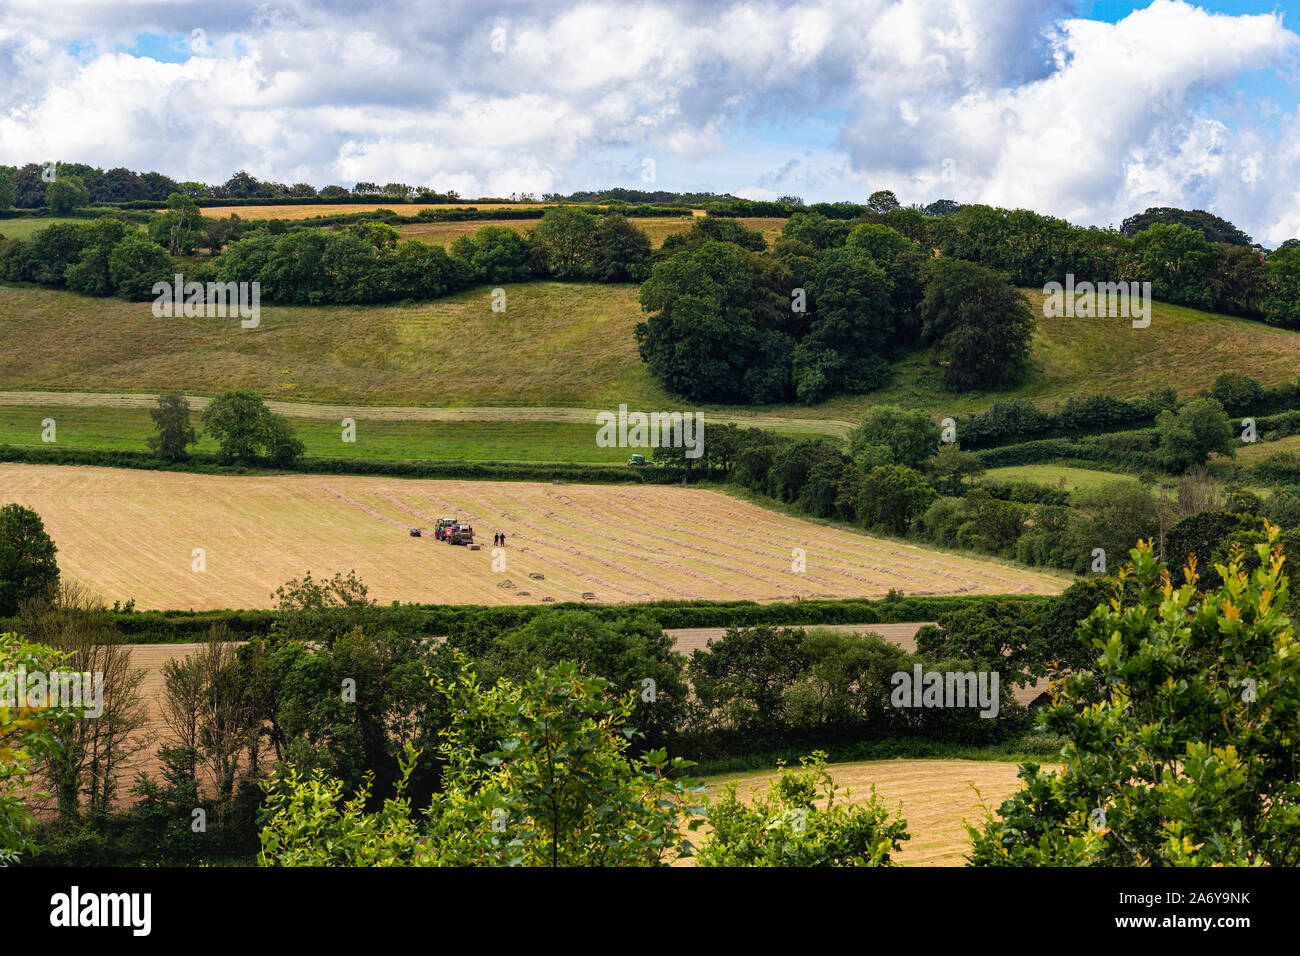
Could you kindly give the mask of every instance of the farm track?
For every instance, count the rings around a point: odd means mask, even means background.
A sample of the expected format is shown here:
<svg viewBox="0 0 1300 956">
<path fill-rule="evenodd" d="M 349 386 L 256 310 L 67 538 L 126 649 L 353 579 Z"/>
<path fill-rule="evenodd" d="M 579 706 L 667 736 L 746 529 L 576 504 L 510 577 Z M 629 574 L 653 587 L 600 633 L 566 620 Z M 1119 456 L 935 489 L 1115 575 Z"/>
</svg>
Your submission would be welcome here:
<svg viewBox="0 0 1300 956">
<path fill-rule="evenodd" d="M 267 400 L 266 404 L 274 412 L 293 419 L 333 420 L 351 417 L 358 421 L 485 422 L 539 422 L 592 425 L 594 434 L 596 413 L 606 409 L 565 406 L 422 406 L 323 404 Z M 156 394 L 45 391 L 0 391 L 0 405 L 19 406 L 113 407 L 147 409 L 155 406 L 158 398 Z M 843 438 L 855 427 L 854 421 L 769 415 L 706 412 L 706 421 L 748 427 L 811 431 Z M 193 412 L 200 413 L 212 399 L 200 396 L 187 396 Z"/>
</svg>

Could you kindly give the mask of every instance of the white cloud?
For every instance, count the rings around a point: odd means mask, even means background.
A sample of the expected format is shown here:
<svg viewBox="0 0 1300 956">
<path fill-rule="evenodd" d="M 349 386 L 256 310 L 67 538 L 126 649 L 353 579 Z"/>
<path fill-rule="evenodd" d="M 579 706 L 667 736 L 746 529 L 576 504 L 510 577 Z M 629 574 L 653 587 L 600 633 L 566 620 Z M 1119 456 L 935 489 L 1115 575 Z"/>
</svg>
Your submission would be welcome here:
<svg viewBox="0 0 1300 956">
<path fill-rule="evenodd" d="M 642 184 L 591 180 L 656 157 L 659 187 L 802 192 L 808 200 L 860 198 L 872 188 L 892 188 L 907 202 L 944 197 L 1030 207 L 1084 222 L 1109 223 L 1152 204 L 1203 205 L 1274 243 L 1300 227 L 1298 116 L 1231 96 L 1240 77 L 1256 69 L 1293 70 L 1299 41 L 1278 16 L 1218 16 L 1175 0 L 1158 0 L 1114 25 L 1073 18 L 1074 0 L 840 0 L 697 2 L 435 3 L 413 0 L 380 8 L 301 0 L 273 11 L 251 0 L 214 7 L 198 1 L 50 4 L 41 0 L 9 0 L 0 16 L 0 163 L 54 158 L 165 171 L 179 178 L 223 181 L 236 168 L 284 181 L 392 180 L 456 189 L 465 195 Z M 178 64 L 130 55 L 139 34 L 174 35 L 183 46 L 197 28 L 208 42 L 203 54 Z M 817 161 L 772 177 L 812 149 Z"/>
</svg>

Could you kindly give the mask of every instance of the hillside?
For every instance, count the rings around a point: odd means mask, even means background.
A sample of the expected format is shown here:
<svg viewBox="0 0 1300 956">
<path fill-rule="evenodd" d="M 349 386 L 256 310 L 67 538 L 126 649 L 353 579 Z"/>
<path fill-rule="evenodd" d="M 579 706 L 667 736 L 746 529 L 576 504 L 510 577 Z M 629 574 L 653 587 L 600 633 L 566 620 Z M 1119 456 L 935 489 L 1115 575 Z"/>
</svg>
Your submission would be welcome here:
<svg viewBox="0 0 1300 956">
<path fill-rule="evenodd" d="M 367 307 L 263 307 L 261 329 L 241 330 L 235 320 L 155 319 L 148 303 L 130 303 L 32 287 L 0 287 L 0 381 L 6 391 L 162 392 L 174 389 L 205 396 L 233 386 L 253 389 L 272 399 L 292 402 L 414 406 L 537 406 L 577 408 L 684 407 L 653 380 L 639 360 L 633 330 L 642 317 L 635 286 L 539 282 L 506 286 L 507 312 L 492 313 L 486 287 L 431 302 Z M 1129 399 L 1168 385 L 1185 395 L 1208 386 L 1225 368 L 1241 371 L 1269 386 L 1294 379 L 1300 366 L 1300 333 L 1181 307 L 1156 303 L 1150 328 L 1136 329 L 1121 318 L 1040 318 L 1032 355 L 1030 381 L 1010 392 L 955 395 L 939 386 L 939 369 L 920 351 L 897 363 L 894 384 L 871 395 L 841 396 L 814 407 L 713 408 L 719 415 L 756 413 L 791 420 L 852 422 L 870 405 L 888 403 L 925 408 L 938 417 L 983 409 L 999 397 L 1021 397 L 1045 404 L 1097 393 Z M 825 430 L 842 434 L 845 426 L 828 424 Z M 1025 290 L 1037 305 L 1042 293 Z"/>
</svg>

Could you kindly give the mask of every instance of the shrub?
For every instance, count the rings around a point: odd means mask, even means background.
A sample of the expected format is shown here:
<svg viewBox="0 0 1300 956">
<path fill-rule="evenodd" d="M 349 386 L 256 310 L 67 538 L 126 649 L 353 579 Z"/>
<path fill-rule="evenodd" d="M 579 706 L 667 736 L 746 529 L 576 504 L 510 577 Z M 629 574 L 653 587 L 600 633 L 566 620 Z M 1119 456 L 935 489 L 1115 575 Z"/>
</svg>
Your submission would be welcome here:
<svg viewBox="0 0 1300 956">
<path fill-rule="evenodd" d="M 1044 729 L 1066 736 L 1064 771 L 1049 772 L 1030 762 L 1020 768 L 1024 786 L 978 827 L 970 826 L 972 864 L 1025 866 L 1298 865 L 1300 855 L 1294 832 L 1300 813 L 1300 778 L 1291 743 L 1300 716 L 1300 655 L 1293 654 L 1293 624 L 1282 609 L 1290 595 L 1275 526 L 1254 550 L 1261 567 L 1248 573 L 1235 557 L 1219 570 L 1224 584 L 1209 593 L 1199 591 L 1193 574 L 1177 589 L 1147 544 L 1133 550 L 1116 605 L 1097 607 L 1081 629 L 1081 636 L 1093 644 L 1103 697 L 1096 699 L 1097 680 L 1087 672 L 1069 678 L 1057 703 L 1044 714 Z"/>
<path fill-rule="evenodd" d="M 809 758 L 802 758 L 799 771 L 782 766 L 765 792 L 743 802 L 738 796 L 736 783 L 725 785 L 721 797 L 709 804 L 708 817 L 712 831 L 696 855 L 696 866 L 828 866 L 835 867 L 896 865 L 891 857 L 909 837 L 904 819 L 892 816 L 873 789 L 867 802 L 850 803 L 851 791 L 842 793 L 827 770 L 825 752 L 816 752 Z"/>
<path fill-rule="evenodd" d="M 201 417 L 204 427 L 220 443 L 222 460 L 250 462 L 262 460 L 277 466 L 291 465 L 304 451 L 303 443 L 295 438 L 286 419 L 269 411 L 260 396 L 248 390 L 230 390 L 215 398 L 204 410 Z"/>
<path fill-rule="evenodd" d="M 57 547 L 44 528 L 41 518 L 35 511 L 13 502 L 0 508 L 0 617 L 13 616 L 23 602 L 49 594 L 58 585 L 60 573 L 56 560 Z"/>
<path fill-rule="evenodd" d="M 905 533 L 916 519 L 925 513 L 937 496 L 935 492 L 918 473 L 909 468 L 892 465 L 874 467 L 862 480 L 856 509 L 860 520 L 866 527 L 879 529 L 898 536 Z"/>
<path fill-rule="evenodd" d="M 1212 452 L 1231 456 L 1235 454 L 1235 435 L 1222 405 L 1213 398 L 1190 401 L 1176 412 L 1164 411 L 1157 416 L 1156 426 L 1159 437 L 1158 457 L 1167 468 L 1181 473 L 1191 467 L 1205 464 Z"/>
<path fill-rule="evenodd" d="M 137 301 L 152 298 L 155 283 L 169 280 L 173 271 L 171 257 L 160 247 L 142 236 L 135 234 L 127 234 L 113 246 L 109 258 L 109 276 L 116 294 L 123 298 Z"/>
</svg>

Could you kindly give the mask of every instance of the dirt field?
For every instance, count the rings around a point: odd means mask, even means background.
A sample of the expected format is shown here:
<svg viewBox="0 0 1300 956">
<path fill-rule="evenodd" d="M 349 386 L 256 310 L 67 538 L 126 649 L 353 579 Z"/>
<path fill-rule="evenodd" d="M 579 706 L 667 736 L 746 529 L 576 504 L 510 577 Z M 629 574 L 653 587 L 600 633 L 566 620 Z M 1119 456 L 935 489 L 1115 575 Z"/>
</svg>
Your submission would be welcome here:
<svg viewBox="0 0 1300 956">
<path fill-rule="evenodd" d="M 134 598 L 139 609 L 269 607 L 275 587 L 310 570 L 318 577 L 355 569 L 378 601 L 508 604 L 587 599 L 603 603 L 672 599 L 750 599 L 766 601 L 821 597 L 884 596 L 892 587 L 910 595 L 974 593 L 1058 593 L 1068 582 L 1063 578 L 814 525 L 709 491 L 663 486 L 595 486 L 508 482 L 428 481 L 340 476 L 231 477 L 84 467 L 0 465 L 0 502 L 17 501 L 38 510 L 58 547 L 64 573 L 89 585 L 107 602 Z M 410 527 L 430 529 L 441 515 L 469 520 L 486 546 L 476 552 L 408 534 Z M 506 569 L 494 572 L 491 540 L 498 528 L 507 534 Z M 806 550 L 806 571 L 792 572 L 792 550 Z M 202 548 L 203 571 L 194 568 Z"/>
<path fill-rule="evenodd" d="M 852 789 L 854 803 L 869 798 L 872 783 L 891 811 L 897 812 L 900 806 L 911 836 L 895 858 L 899 863 L 916 866 L 962 866 L 970 843 L 962 821 L 976 823 L 983 818 L 981 799 L 993 809 L 1021 787 L 1017 776 L 1018 766 L 1015 762 L 932 759 L 900 759 L 839 764 L 830 768 L 838 785 Z M 713 788 L 732 780 L 740 782 L 738 793 L 743 798 L 766 786 L 774 773 L 765 772 L 743 775 L 728 775 L 705 780 Z"/>
</svg>

